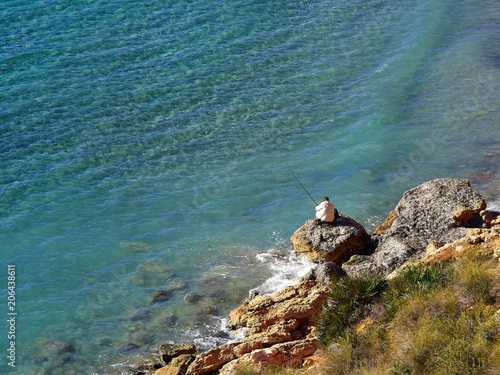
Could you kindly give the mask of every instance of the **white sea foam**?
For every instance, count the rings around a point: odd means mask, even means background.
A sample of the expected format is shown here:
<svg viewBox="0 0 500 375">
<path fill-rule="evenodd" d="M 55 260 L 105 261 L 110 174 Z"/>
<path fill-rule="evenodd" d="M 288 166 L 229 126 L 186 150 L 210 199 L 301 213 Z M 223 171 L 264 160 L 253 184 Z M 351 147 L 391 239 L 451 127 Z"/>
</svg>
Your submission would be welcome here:
<svg viewBox="0 0 500 375">
<path fill-rule="evenodd" d="M 270 270 L 272 271 L 273 275 L 267 279 L 260 285 L 250 290 L 249 295 L 257 294 L 262 295 L 270 294 L 280 290 L 288 286 L 296 284 L 300 278 L 304 276 L 314 267 L 314 263 L 287 250 L 270 249 L 269 251 L 257 254 L 256 257 L 261 263 L 265 263 Z M 223 344 L 241 340 L 247 335 L 247 329 L 243 328 L 235 330 L 229 330 L 227 327 L 228 319 L 222 316 L 214 327 L 205 327 L 205 330 L 194 329 L 190 329 L 186 332 L 188 336 L 194 337 L 194 342 L 203 349 L 208 349 Z"/>
<path fill-rule="evenodd" d="M 487 209 L 489 211 L 491 211 L 500 212 L 500 200 L 492 200 L 494 201 L 488 202 Z"/>
<path fill-rule="evenodd" d="M 273 276 L 269 278 L 261 285 L 250 290 L 249 294 L 270 294 L 291 285 L 297 283 L 300 278 L 304 276 L 314 267 L 314 263 L 303 257 L 300 257 L 291 252 L 283 253 L 273 249 L 267 252 L 258 254 L 257 259 L 268 264 L 268 266 L 273 272 Z"/>
</svg>

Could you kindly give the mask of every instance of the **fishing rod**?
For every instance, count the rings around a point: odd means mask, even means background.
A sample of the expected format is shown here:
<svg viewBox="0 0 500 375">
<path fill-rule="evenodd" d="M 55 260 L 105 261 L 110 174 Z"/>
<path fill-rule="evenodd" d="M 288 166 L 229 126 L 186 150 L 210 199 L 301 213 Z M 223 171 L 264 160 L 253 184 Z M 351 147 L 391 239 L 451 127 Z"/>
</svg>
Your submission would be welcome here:
<svg viewBox="0 0 500 375">
<path fill-rule="evenodd" d="M 295 179 L 300 185 L 307 194 L 309 196 L 316 206 L 317 206 L 317 204 L 309 193 L 306 189 L 298 179 L 293 173 L 292 171 L 289 171 Z"/>
</svg>

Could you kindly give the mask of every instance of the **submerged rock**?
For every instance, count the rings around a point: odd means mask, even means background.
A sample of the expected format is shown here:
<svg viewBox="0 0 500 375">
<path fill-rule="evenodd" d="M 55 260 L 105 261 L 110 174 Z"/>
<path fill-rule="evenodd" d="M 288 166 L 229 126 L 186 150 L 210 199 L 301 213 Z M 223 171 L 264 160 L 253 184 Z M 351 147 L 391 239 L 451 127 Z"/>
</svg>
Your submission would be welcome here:
<svg viewBox="0 0 500 375">
<path fill-rule="evenodd" d="M 33 359 L 36 364 L 48 363 L 52 366 L 59 367 L 71 362 L 74 360 L 75 349 L 72 344 L 65 340 L 60 338 L 49 338 L 41 340 L 37 343 L 37 351 Z"/>
<path fill-rule="evenodd" d="M 340 264 L 348 259 L 355 254 L 361 254 L 369 252 L 371 248 L 371 240 L 363 226 L 350 217 L 339 213 L 339 216 L 333 224 L 323 223 L 316 219 L 308 219 L 303 226 L 298 229 L 292 236 L 290 240 L 295 251 L 301 255 L 305 256 L 314 261 L 320 260 Z"/>
<path fill-rule="evenodd" d="M 119 349 L 119 353 L 127 353 L 139 350 L 141 347 L 141 346 L 131 342 L 129 343 L 128 343 Z"/>
<path fill-rule="evenodd" d="M 198 311 L 197 316 L 199 319 L 203 319 L 211 315 L 216 314 L 217 310 L 217 307 L 215 306 L 204 306 Z"/>
<path fill-rule="evenodd" d="M 37 345 L 42 351 L 48 355 L 52 356 L 59 355 L 67 353 L 74 353 L 75 350 L 71 343 L 63 339 L 59 338 L 55 338 L 51 339 L 45 339 L 38 341 Z"/>
<path fill-rule="evenodd" d="M 152 311 L 147 308 L 142 308 L 134 312 L 130 318 L 131 321 L 135 321 L 146 320 L 150 319 L 152 316 Z"/>
<path fill-rule="evenodd" d="M 185 303 L 195 304 L 199 302 L 202 298 L 203 296 L 199 294 L 192 292 L 190 292 L 186 294 L 183 299 Z"/>
<path fill-rule="evenodd" d="M 131 337 L 134 342 L 137 342 L 141 344 L 147 344 L 153 342 L 155 337 L 153 333 L 145 326 L 137 324 L 133 325 L 129 327 L 129 332 Z"/>
<path fill-rule="evenodd" d="M 172 297 L 172 293 L 169 291 L 164 290 L 160 290 L 156 292 L 152 299 L 151 304 L 153 304 L 167 301 L 168 300 Z"/>
</svg>

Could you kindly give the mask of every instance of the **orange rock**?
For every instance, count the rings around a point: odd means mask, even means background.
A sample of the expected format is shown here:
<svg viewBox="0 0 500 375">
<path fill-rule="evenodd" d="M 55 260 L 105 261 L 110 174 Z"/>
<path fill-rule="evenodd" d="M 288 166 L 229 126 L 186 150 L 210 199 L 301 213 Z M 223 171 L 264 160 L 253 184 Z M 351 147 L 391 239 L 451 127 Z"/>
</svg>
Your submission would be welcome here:
<svg viewBox="0 0 500 375">
<path fill-rule="evenodd" d="M 184 373 L 185 372 L 178 367 L 170 365 L 168 365 L 166 366 L 161 368 L 157 370 L 152 374 L 155 375 L 183 375 Z"/>
<path fill-rule="evenodd" d="M 398 216 L 396 209 L 393 209 L 383 223 L 377 227 L 375 229 L 373 233 L 376 234 L 383 234 L 393 223 L 397 218 Z"/>
<path fill-rule="evenodd" d="M 251 334 L 263 332 L 270 326 L 277 323 L 293 319 L 302 320 L 308 320 L 311 316 L 320 311 L 328 290 L 326 286 L 320 284 L 314 281 L 303 281 L 294 286 L 290 286 L 280 291 L 268 296 L 258 296 L 240 306 L 237 311 L 230 314 L 228 325 L 231 327 L 246 326 Z"/>
<path fill-rule="evenodd" d="M 238 343 L 232 343 L 230 344 L 226 344 L 209 350 L 199 355 L 190 365 L 187 370 L 186 375 L 206 375 L 211 374 L 220 369 L 223 365 L 237 358 L 234 352 L 234 348 Z"/>
</svg>

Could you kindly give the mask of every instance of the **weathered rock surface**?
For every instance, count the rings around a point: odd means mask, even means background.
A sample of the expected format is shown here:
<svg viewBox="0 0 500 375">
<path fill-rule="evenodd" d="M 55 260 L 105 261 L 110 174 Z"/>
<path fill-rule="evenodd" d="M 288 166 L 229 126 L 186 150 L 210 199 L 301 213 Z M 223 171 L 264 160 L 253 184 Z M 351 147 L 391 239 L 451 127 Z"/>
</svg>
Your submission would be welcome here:
<svg viewBox="0 0 500 375">
<path fill-rule="evenodd" d="M 481 229 L 479 228 L 468 229 L 465 236 L 456 241 L 446 244 L 433 243 L 428 246 L 426 250 L 426 258 L 422 260 L 427 263 L 432 262 L 446 262 L 451 261 L 469 251 L 473 251 L 479 253 L 490 256 L 494 259 L 500 261 L 500 223 L 495 223 L 493 227 Z"/>
<path fill-rule="evenodd" d="M 500 225 L 500 212 L 485 210 L 480 212 L 480 215 L 483 221 L 483 226 L 487 228 Z"/>
<path fill-rule="evenodd" d="M 187 370 L 186 375 L 206 375 L 211 374 L 215 371 L 219 369 L 225 364 L 237 358 L 234 352 L 234 347 L 238 344 L 236 343 L 228 344 L 222 345 L 207 351 L 199 355 L 190 365 Z"/>
<path fill-rule="evenodd" d="M 160 357 L 165 364 L 169 364 L 172 360 L 172 359 L 177 357 L 181 355 L 192 355 L 197 353 L 199 349 L 197 345 L 192 344 L 188 343 L 183 343 L 179 344 L 167 344 L 161 345 L 159 349 L 159 353 Z"/>
<path fill-rule="evenodd" d="M 299 367 L 301 366 L 305 358 L 312 356 L 318 349 L 318 340 L 311 338 L 303 340 L 292 341 L 275 345 L 271 347 L 263 349 L 255 350 L 227 364 L 219 371 L 219 375 L 230 375 L 234 374 L 235 367 L 241 363 L 246 363 L 258 369 L 269 366 L 276 366 Z"/>
<path fill-rule="evenodd" d="M 185 375 L 185 370 L 182 369 L 176 366 L 171 365 L 167 365 L 157 370 L 152 374 L 155 375 Z"/>
<path fill-rule="evenodd" d="M 148 375 L 153 373 L 158 369 L 163 368 L 162 364 L 154 362 L 145 362 L 147 363 L 143 363 L 136 367 L 133 367 L 131 370 L 134 374 L 139 375 L 144 375 L 148 374 Z"/>
<path fill-rule="evenodd" d="M 320 283 L 327 284 L 334 279 L 338 279 L 346 275 L 345 271 L 340 266 L 333 262 L 321 262 L 314 267 L 308 274 L 304 276 L 303 280 L 312 280 L 317 281 Z"/>
<path fill-rule="evenodd" d="M 353 275 L 367 273 L 381 273 L 388 274 L 404 263 L 412 259 L 418 259 L 425 255 L 426 246 L 433 241 L 440 243 L 448 243 L 465 236 L 466 228 L 482 224 L 479 213 L 486 208 L 486 203 L 482 197 L 470 187 L 469 181 L 464 179 L 440 178 L 422 184 L 405 192 L 402 198 L 383 224 L 376 229 L 372 238 L 377 245 L 372 255 L 355 257 L 342 266 L 348 274 Z"/>
<path fill-rule="evenodd" d="M 172 359 L 170 363 L 165 366 L 160 368 L 157 372 L 156 370 L 153 375 L 185 375 L 188 368 L 190 364 L 194 361 L 196 357 L 191 354 L 180 354 L 180 355 Z"/>
<path fill-rule="evenodd" d="M 268 366 L 307 366 L 318 362 L 318 340 L 314 325 L 314 316 L 321 310 L 328 293 L 331 279 L 368 272 L 389 274 L 411 261 L 418 260 L 429 262 L 439 262 L 451 260 L 468 250 L 484 251 L 500 261 L 500 217 L 498 213 L 484 211 L 486 204 L 479 194 L 473 190 L 466 179 L 437 179 L 425 183 L 405 192 L 401 200 L 382 225 L 377 228 L 373 236 L 369 236 L 363 227 L 344 214 L 333 224 L 322 224 L 311 218 L 293 234 L 291 239 L 295 251 L 318 262 L 317 266 L 296 284 L 270 295 L 255 295 L 230 313 L 227 326 L 231 330 L 246 332 L 246 336 L 196 355 L 197 349 L 193 344 L 163 345 L 159 353 L 167 366 L 155 371 L 153 375 L 233 375 L 238 364 L 246 364 L 257 370 Z"/>
<path fill-rule="evenodd" d="M 355 254 L 361 254 L 369 252 L 371 248 L 371 240 L 364 227 L 353 219 L 341 213 L 333 224 L 323 223 L 315 219 L 308 219 L 303 226 L 298 229 L 292 236 L 290 240 L 295 251 L 301 255 L 308 257 L 313 261 L 320 260 L 339 264 L 348 259 Z"/>
<path fill-rule="evenodd" d="M 296 285 L 287 287 L 281 291 L 268 295 L 255 297 L 249 301 L 244 303 L 238 308 L 232 311 L 229 316 L 228 326 L 234 329 L 242 327 L 246 327 L 249 331 L 250 335 L 268 331 L 275 324 L 293 320 L 297 320 L 301 326 L 310 324 L 310 317 L 320 310 L 328 289 L 326 285 L 319 284 L 314 281 L 303 281 Z"/>
<path fill-rule="evenodd" d="M 231 312 L 228 321 L 228 328 L 235 330 L 244 329 L 247 333 L 245 337 L 237 341 L 221 345 L 194 356 L 198 349 L 194 344 L 166 344 L 161 346 L 160 355 L 166 366 L 155 371 L 153 375 L 206 375 L 219 372 L 229 374 L 232 368 L 241 361 L 247 363 L 260 366 L 277 365 L 301 365 L 307 357 L 312 356 L 318 347 L 318 340 L 313 326 L 315 314 L 320 311 L 328 293 L 328 284 L 324 281 L 337 276 L 341 271 L 337 265 L 326 265 L 319 270 L 318 274 L 270 295 L 257 295 Z"/>
</svg>

